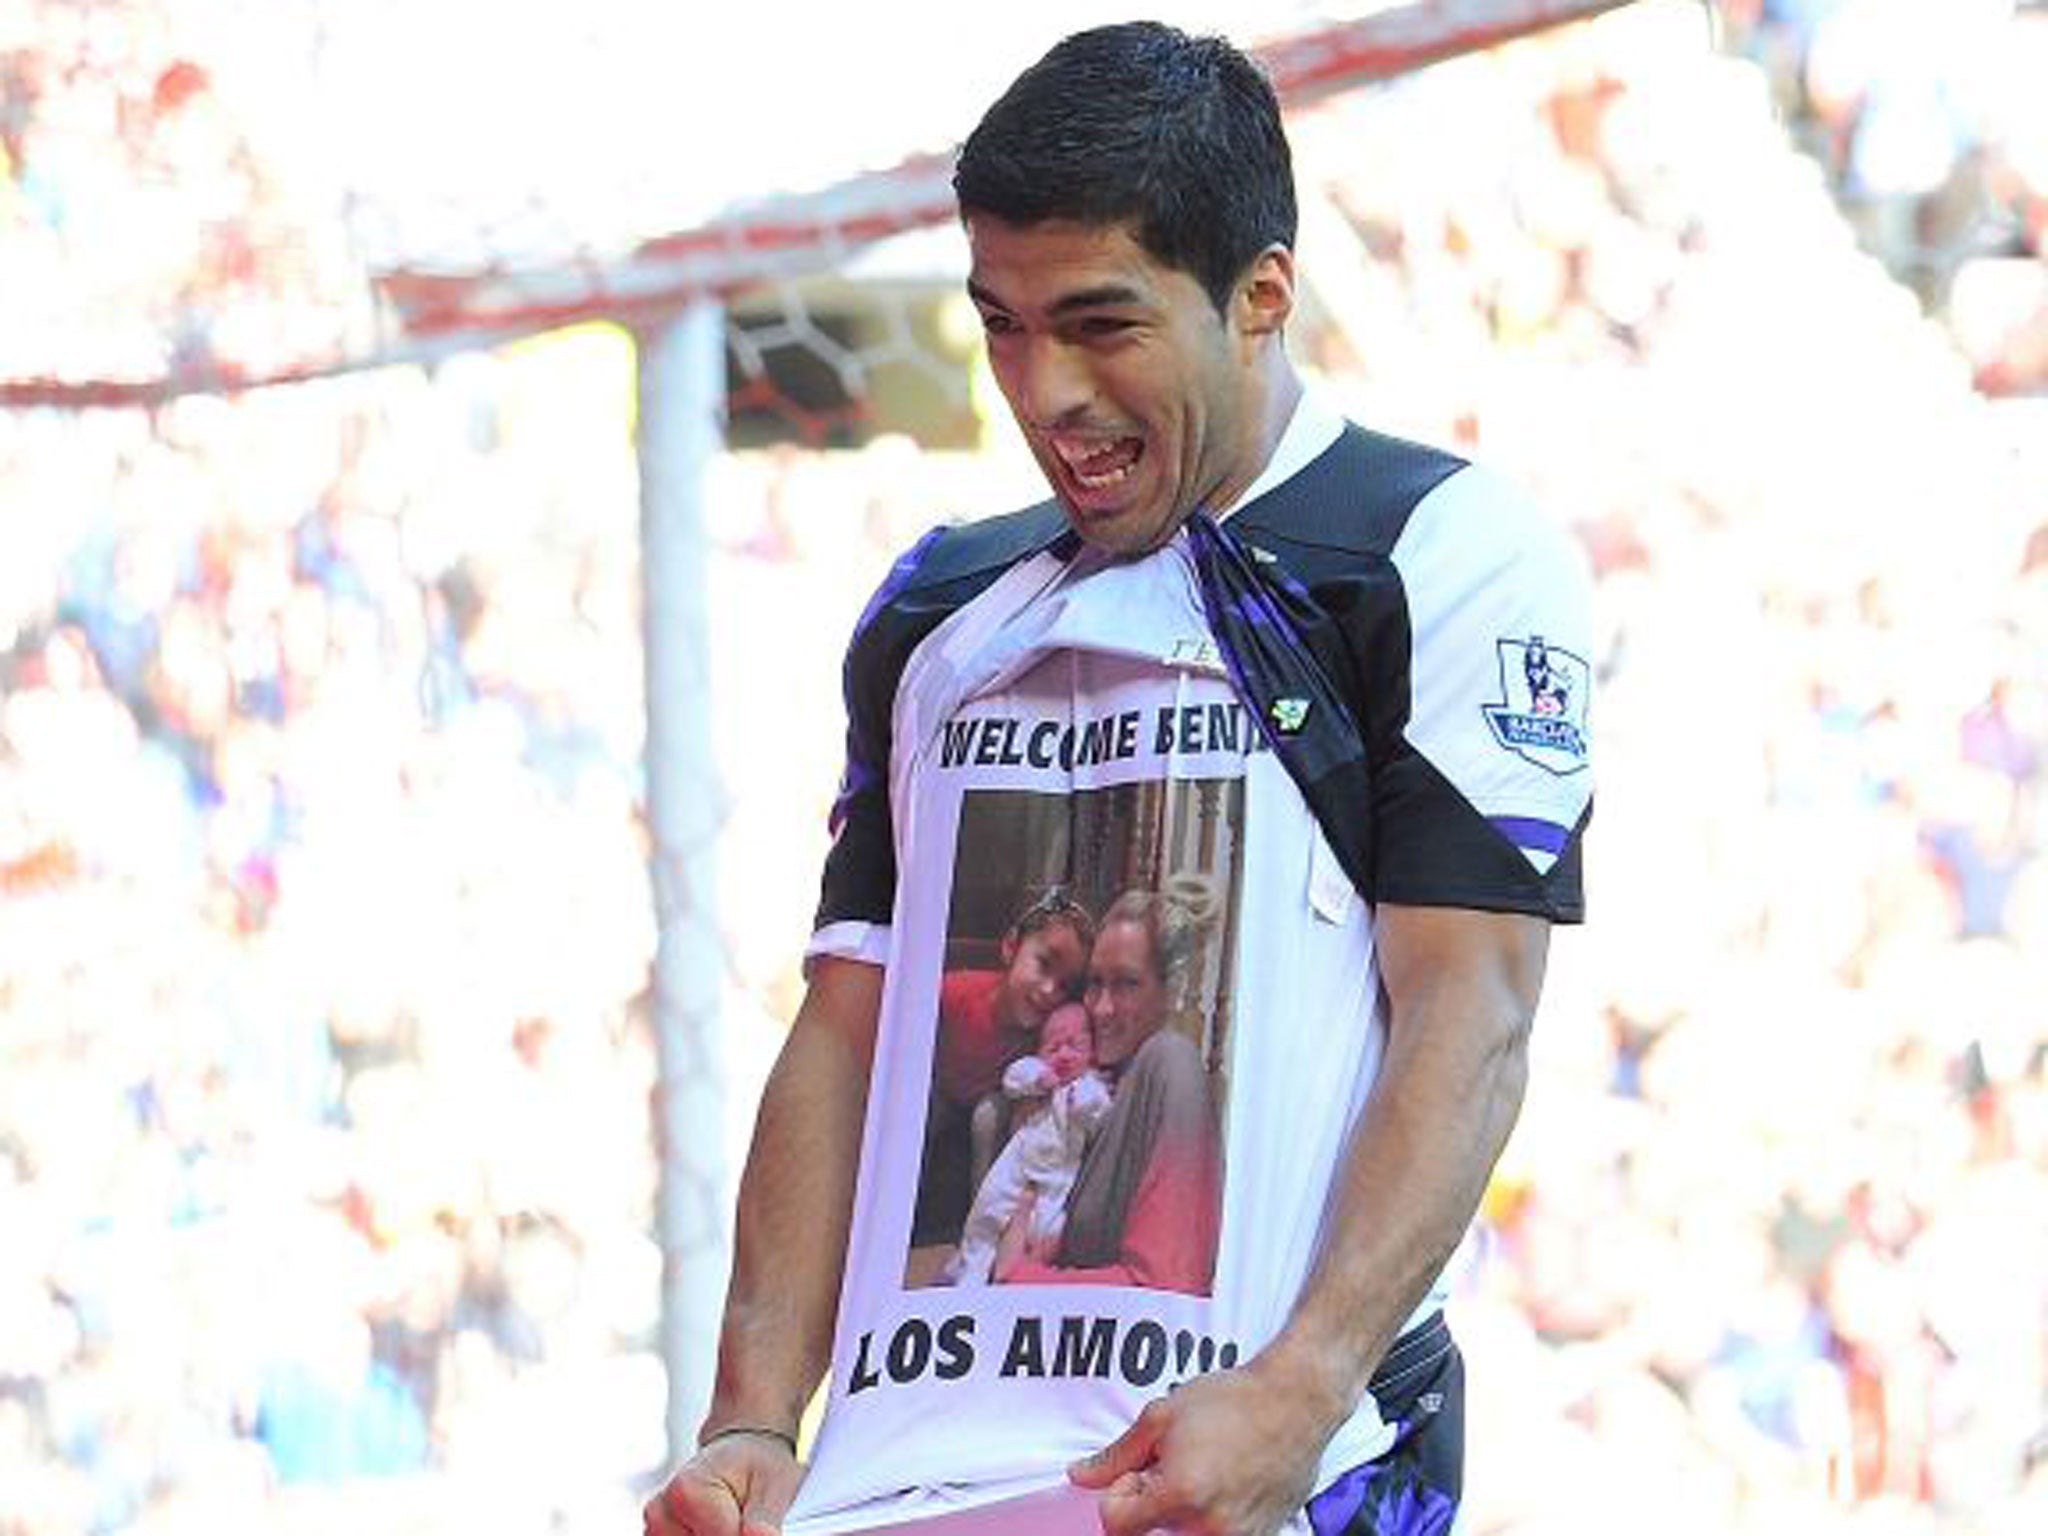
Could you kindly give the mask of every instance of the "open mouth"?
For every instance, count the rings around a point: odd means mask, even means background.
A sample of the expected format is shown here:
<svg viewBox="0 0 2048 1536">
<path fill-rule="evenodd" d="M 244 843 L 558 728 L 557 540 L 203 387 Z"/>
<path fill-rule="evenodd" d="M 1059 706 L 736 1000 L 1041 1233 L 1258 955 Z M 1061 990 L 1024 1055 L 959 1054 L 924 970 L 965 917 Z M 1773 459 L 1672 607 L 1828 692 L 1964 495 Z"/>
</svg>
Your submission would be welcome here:
<svg viewBox="0 0 2048 1536">
<path fill-rule="evenodd" d="M 1113 438 L 1053 439 L 1052 446 L 1076 485 L 1085 492 L 1102 492 L 1115 489 L 1128 479 L 1143 456 L 1144 446 L 1142 438 L 1135 436 L 1121 436 Z"/>
</svg>

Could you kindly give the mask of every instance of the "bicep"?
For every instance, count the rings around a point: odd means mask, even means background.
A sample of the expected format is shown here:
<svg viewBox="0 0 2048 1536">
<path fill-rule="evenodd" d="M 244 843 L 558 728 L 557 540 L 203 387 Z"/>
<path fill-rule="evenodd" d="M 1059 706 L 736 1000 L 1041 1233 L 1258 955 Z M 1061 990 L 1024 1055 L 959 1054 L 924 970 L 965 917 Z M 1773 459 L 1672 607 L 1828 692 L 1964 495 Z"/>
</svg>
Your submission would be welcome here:
<svg viewBox="0 0 2048 1536">
<path fill-rule="evenodd" d="M 782 1148 L 794 1144 L 797 1155 L 806 1155 L 814 1138 L 857 1137 L 875 1051 L 884 968 L 837 956 L 817 956 L 811 961 L 807 989 L 765 1085 L 750 1160 L 782 1161 Z"/>
<path fill-rule="evenodd" d="M 1374 1095 L 1389 1135 L 1405 1148 L 1398 1163 L 1410 1167 L 1418 1156 L 1437 1169 L 1457 1198 L 1451 1203 L 1458 1223 L 1468 1220 L 1482 1185 L 1518 1118 L 1528 1083 L 1528 1042 L 1547 955 L 1549 924 L 1537 917 L 1454 908 L 1382 906 L 1379 913 L 1378 946 L 1390 1028 Z"/>
<path fill-rule="evenodd" d="M 1384 903 L 1376 910 L 1375 945 L 1396 1049 L 1410 1043 L 1417 1034 L 1450 1032 L 1480 1046 L 1498 1048 L 1525 1036 L 1534 1015 L 1546 967 L 1550 928 L 1548 920 L 1520 913 Z"/>
<path fill-rule="evenodd" d="M 820 1044 L 846 1056 L 864 1075 L 872 1065 L 878 1028 L 880 1000 L 885 973 L 884 968 L 865 961 L 830 955 L 817 955 L 809 963 L 806 991 L 794 1022 L 784 1055 L 800 1044 Z"/>
<path fill-rule="evenodd" d="M 861 962 L 822 957 L 813 963 L 808 990 L 766 1083 L 741 1184 L 742 1235 L 758 1230 L 780 1243 L 791 1223 L 802 1226 L 828 1213 L 837 1222 L 850 1205 L 853 1166 L 856 1161 L 873 1058 L 883 970 Z"/>
</svg>

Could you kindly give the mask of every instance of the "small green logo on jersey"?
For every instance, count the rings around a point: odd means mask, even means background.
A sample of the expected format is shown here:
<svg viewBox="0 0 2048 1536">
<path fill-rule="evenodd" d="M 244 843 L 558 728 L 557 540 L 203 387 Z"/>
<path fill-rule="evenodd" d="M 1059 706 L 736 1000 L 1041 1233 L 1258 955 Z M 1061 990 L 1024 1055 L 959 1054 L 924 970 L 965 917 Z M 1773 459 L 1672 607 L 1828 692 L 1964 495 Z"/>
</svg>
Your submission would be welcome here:
<svg viewBox="0 0 2048 1536">
<path fill-rule="evenodd" d="M 1268 712 L 1279 734 L 1290 736 L 1297 734 L 1302 728 L 1310 710 L 1310 700 L 1303 698 L 1281 698 L 1273 701 Z"/>
</svg>

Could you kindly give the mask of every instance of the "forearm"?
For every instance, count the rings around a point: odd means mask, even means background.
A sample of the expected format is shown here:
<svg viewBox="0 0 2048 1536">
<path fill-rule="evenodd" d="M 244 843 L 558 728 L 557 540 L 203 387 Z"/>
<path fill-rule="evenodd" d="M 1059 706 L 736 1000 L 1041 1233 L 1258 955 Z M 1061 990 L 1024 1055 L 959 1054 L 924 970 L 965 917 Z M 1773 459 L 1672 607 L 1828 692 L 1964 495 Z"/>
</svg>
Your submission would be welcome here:
<svg viewBox="0 0 2048 1536">
<path fill-rule="evenodd" d="M 1441 1272 L 1471 1221 L 1518 1115 L 1527 1079 L 1526 1037 L 1542 975 L 1545 935 L 1541 927 L 1506 918 L 1494 944 L 1474 954 L 1436 954 L 1431 944 L 1400 940 L 1382 952 L 1390 1001 L 1390 1030 L 1381 1072 L 1340 1167 L 1321 1251 L 1287 1324 L 1261 1357 L 1261 1365 L 1318 1406 L 1332 1429 L 1356 1406 L 1375 1367 Z M 1427 941 L 1435 919 L 1419 918 Z"/>
<path fill-rule="evenodd" d="M 734 1424 L 753 1424 L 791 1432 L 827 1366 L 851 1212 L 882 973 L 874 967 L 829 959 L 818 963 L 806 998 L 764 1091 L 739 1195 L 733 1272 L 722 1321 L 717 1374 L 705 1432 Z"/>
</svg>

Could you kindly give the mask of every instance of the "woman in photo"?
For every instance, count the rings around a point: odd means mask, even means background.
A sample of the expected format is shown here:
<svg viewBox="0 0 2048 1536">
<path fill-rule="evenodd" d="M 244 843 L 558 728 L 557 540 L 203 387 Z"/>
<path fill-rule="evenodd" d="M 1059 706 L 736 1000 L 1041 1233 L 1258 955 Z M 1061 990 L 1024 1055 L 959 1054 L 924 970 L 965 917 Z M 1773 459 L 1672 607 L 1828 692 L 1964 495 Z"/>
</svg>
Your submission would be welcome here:
<svg viewBox="0 0 2048 1536">
<path fill-rule="evenodd" d="M 1094 1031 L 1095 1066 L 1112 1082 L 1112 1106 L 1093 1136 L 1067 1201 L 1065 1224 L 1055 1243 L 1034 1236 L 1028 1208 L 1012 1216 L 998 1253 L 994 1276 L 999 1282 L 1119 1284 L 1206 1294 L 1213 1279 L 1221 1201 L 1222 1144 L 1214 1100 L 1198 1044 L 1171 1022 L 1192 958 L 1213 915 L 1214 901 L 1204 882 L 1185 878 L 1160 891 L 1129 891 L 1103 914 L 1089 954 L 1085 1002 Z"/>
</svg>

